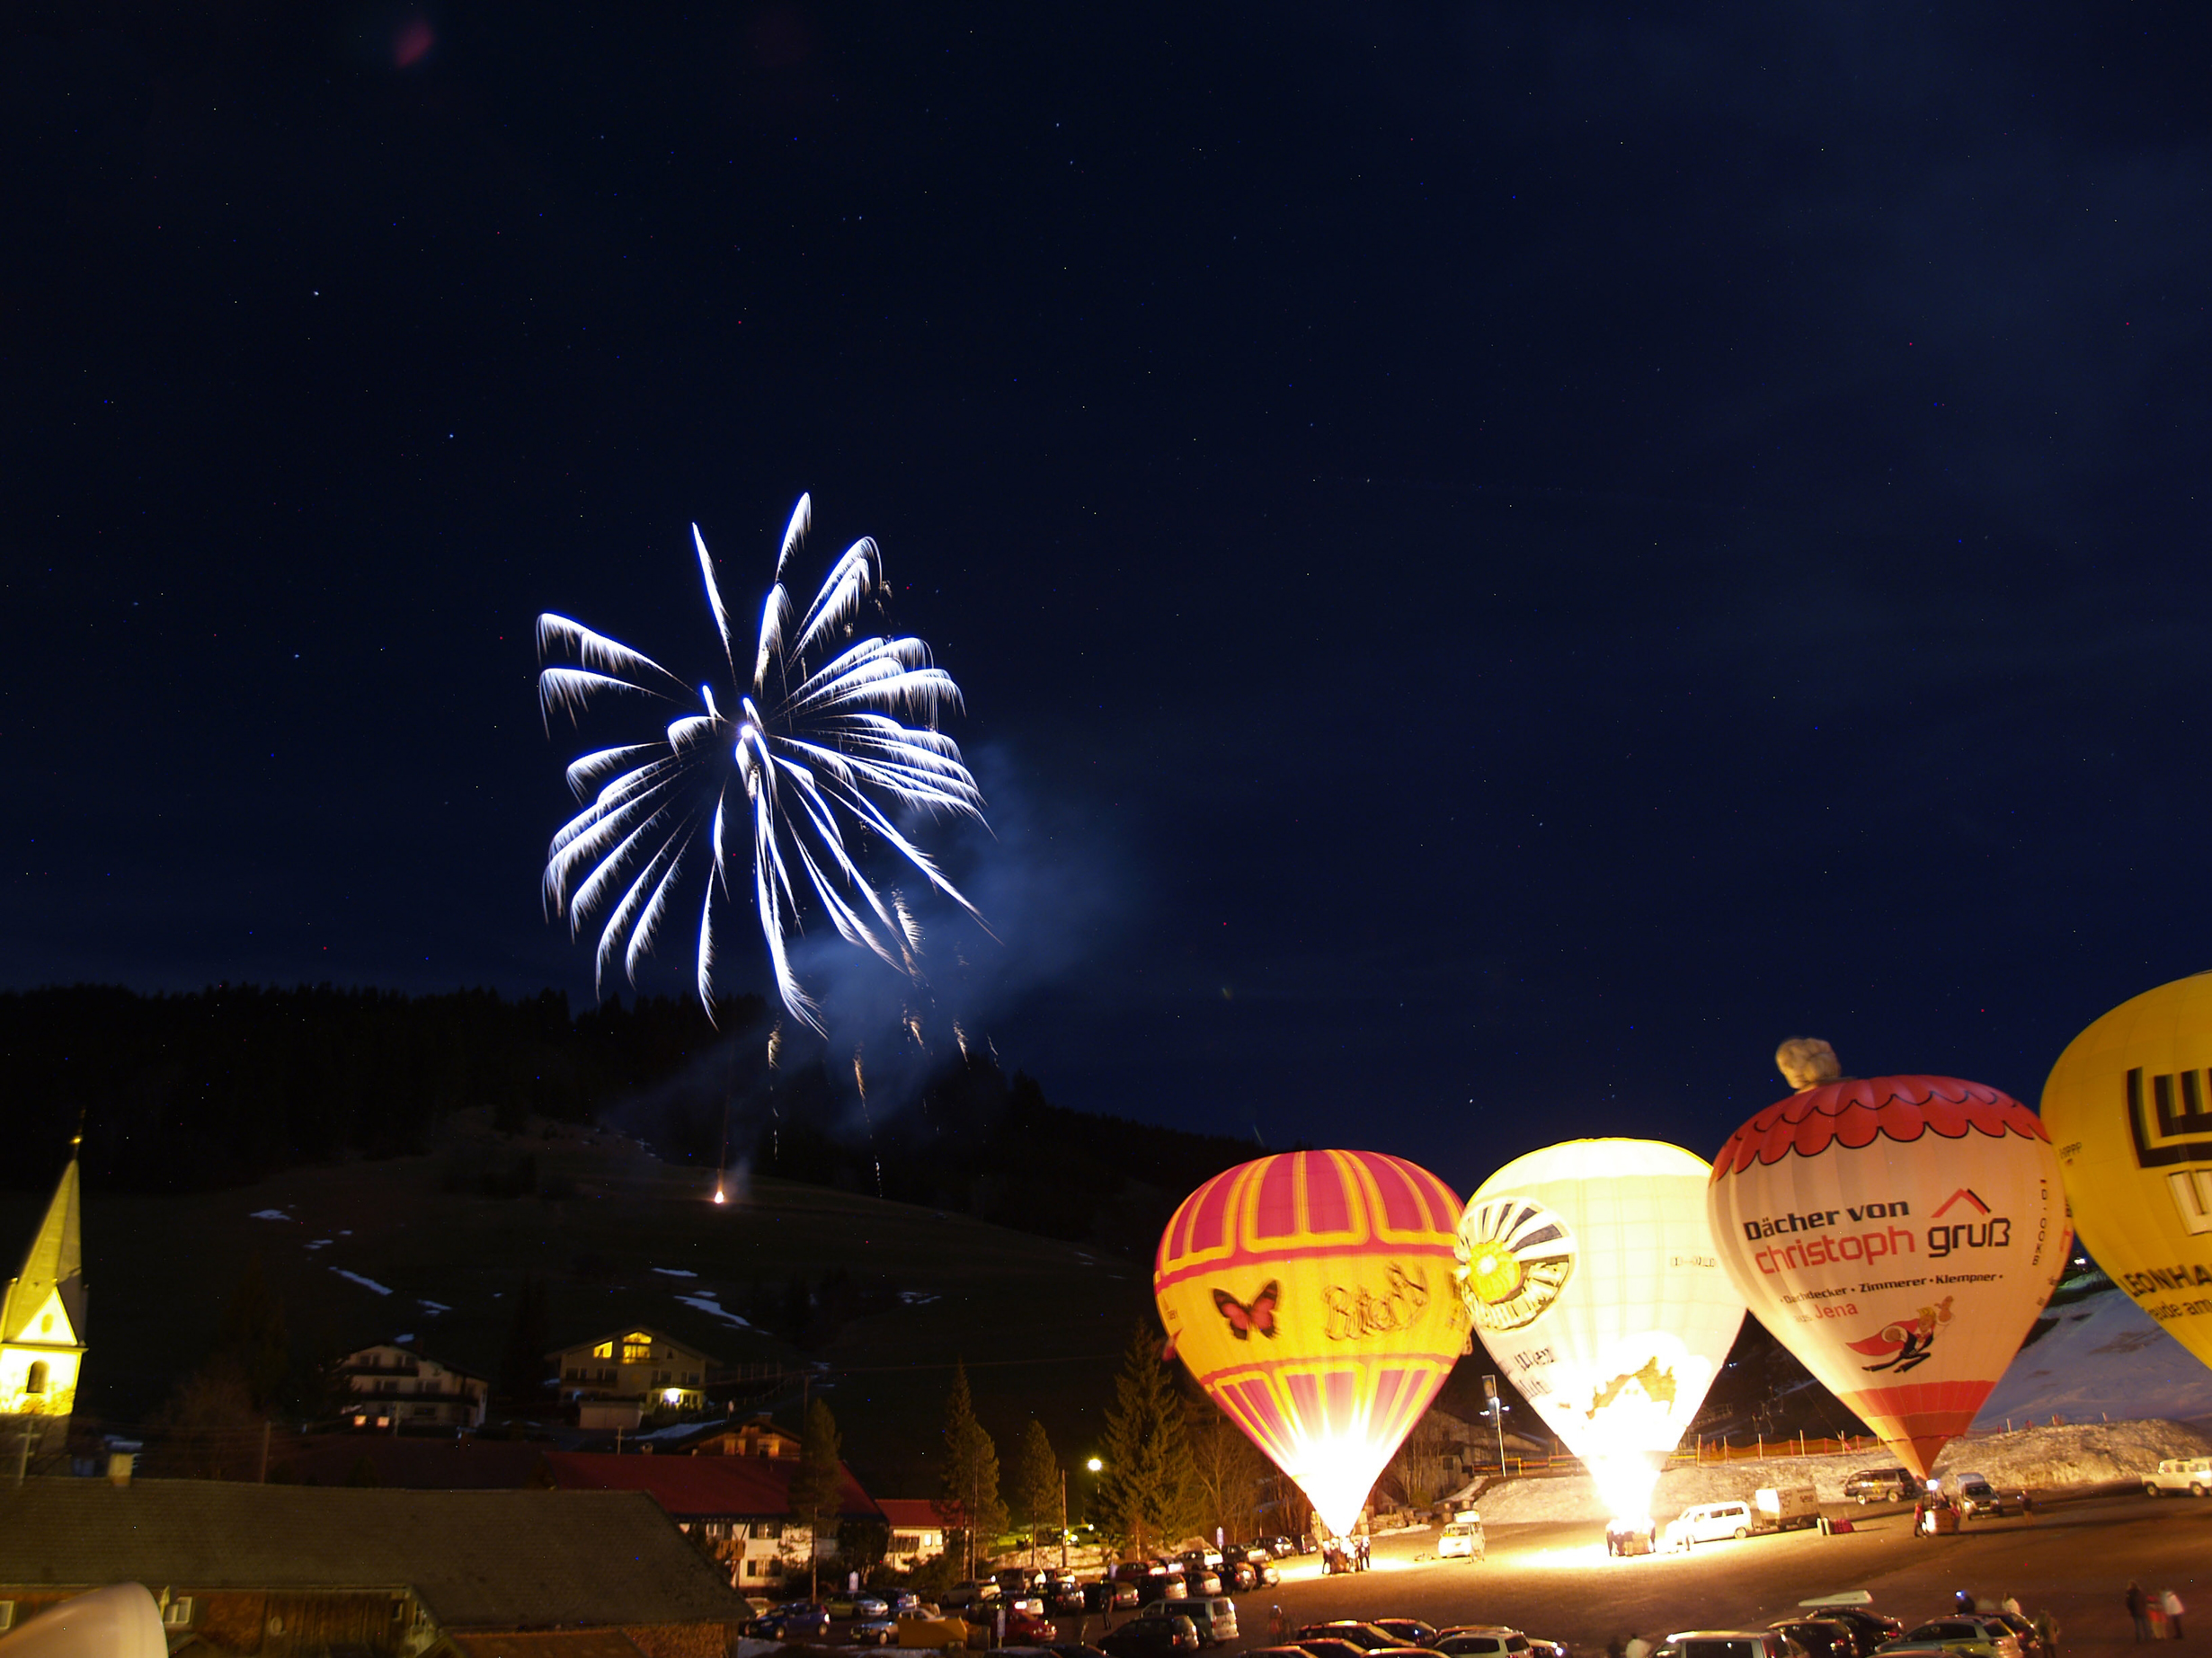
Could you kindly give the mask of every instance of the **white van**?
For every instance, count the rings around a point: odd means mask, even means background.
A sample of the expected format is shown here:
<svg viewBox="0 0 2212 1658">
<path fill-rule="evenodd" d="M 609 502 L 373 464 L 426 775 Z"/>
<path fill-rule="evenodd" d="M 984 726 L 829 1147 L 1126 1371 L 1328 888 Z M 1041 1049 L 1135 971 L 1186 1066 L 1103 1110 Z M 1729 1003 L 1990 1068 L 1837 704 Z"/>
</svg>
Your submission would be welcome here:
<svg viewBox="0 0 2212 1658">
<path fill-rule="evenodd" d="M 2187 1492 L 2191 1496 L 2202 1497 L 2212 1489 L 2212 1457 L 2193 1457 L 2162 1460 L 2155 1473 L 2142 1476 L 2145 1495 L 2155 1497 L 2172 1493 Z"/>
<path fill-rule="evenodd" d="M 1760 1522 L 1750 1503 L 1737 1500 L 1692 1506 L 1668 1525 L 1666 1535 L 1667 1546 L 1673 1549 L 1686 1549 L 1700 1542 L 1747 1538 Z"/>
<path fill-rule="evenodd" d="M 1444 1528 L 1436 1549 L 1437 1558 L 1485 1558 L 1487 1547 L 1485 1534 L 1479 1514 L 1463 1512 Z"/>
</svg>

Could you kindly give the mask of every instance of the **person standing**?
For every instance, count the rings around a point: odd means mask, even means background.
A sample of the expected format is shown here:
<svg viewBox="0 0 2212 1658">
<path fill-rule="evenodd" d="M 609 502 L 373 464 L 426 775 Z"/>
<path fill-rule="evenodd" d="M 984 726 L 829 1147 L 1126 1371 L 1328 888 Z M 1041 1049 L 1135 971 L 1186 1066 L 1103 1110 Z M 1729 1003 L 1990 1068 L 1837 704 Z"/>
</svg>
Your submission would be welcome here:
<svg viewBox="0 0 2212 1658">
<path fill-rule="evenodd" d="M 2138 1644 L 2151 1639 L 2149 1614 L 2150 1605 L 2148 1598 L 2136 1582 L 2131 1580 L 2128 1585 L 2125 1599 L 2126 1605 L 2134 1625 L 2134 1638 Z"/>
<path fill-rule="evenodd" d="M 2048 1610 L 2039 1610 L 2034 1616 L 2032 1621 L 2041 1649 L 2041 1658 L 2058 1658 L 2058 1641 L 2060 1631 L 2057 1622 Z"/>
<path fill-rule="evenodd" d="M 1624 1658 L 1649 1658 L 1653 1649 L 1653 1644 L 1637 1633 L 1631 1633 L 1624 1648 Z"/>
<path fill-rule="evenodd" d="M 2161 1592 L 2160 1603 L 2168 1623 L 2172 1639 L 2179 1640 L 2182 1638 L 2181 1618 L 2186 1608 L 2177 1592 L 2169 1588 Z"/>
</svg>

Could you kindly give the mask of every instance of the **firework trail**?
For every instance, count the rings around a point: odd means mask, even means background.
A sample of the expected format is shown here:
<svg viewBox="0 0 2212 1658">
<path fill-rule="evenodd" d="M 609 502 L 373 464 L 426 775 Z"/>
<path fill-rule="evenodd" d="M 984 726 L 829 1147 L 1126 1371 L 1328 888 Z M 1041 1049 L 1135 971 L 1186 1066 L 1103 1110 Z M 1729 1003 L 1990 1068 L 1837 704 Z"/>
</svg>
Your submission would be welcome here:
<svg viewBox="0 0 2212 1658">
<path fill-rule="evenodd" d="M 884 593 L 881 555 L 872 537 L 855 542 L 833 564 L 812 604 L 795 616 L 784 573 L 810 527 L 811 499 L 802 494 L 788 523 L 752 654 L 741 658 L 704 538 L 693 526 L 694 545 L 731 678 L 727 711 L 709 684 L 694 693 L 658 662 L 567 617 L 547 613 L 537 624 L 540 657 L 564 656 L 539 674 L 541 712 L 578 715 L 595 697 L 642 696 L 673 709 L 662 738 L 588 752 L 566 768 L 569 784 L 585 808 L 553 838 L 543 881 L 548 911 L 568 917 L 573 935 L 599 922 L 595 986 L 618 957 L 633 985 L 688 875 L 706 874 L 697 944 L 696 988 L 711 1017 L 721 916 L 733 904 L 731 872 L 749 830 L 754 906 L 784 1006 L 819 1033 L 818 1006 L 793 973 L 786 940 L 799 931 L 802 897 L 810 892 L 841 937 L 915 978 L 921 933 L 897 890 L 880 891 L 863 874 L 847 838 L 880 838 L 972 916 L 977 911 L 893 821 L 884 807 L 982 820 L 982 797 L 955 744 L 935 728 L 941 712 L 962 706 L 959 688 L 915 637 L 856 636 L 855 618 Z"/>
</svg>

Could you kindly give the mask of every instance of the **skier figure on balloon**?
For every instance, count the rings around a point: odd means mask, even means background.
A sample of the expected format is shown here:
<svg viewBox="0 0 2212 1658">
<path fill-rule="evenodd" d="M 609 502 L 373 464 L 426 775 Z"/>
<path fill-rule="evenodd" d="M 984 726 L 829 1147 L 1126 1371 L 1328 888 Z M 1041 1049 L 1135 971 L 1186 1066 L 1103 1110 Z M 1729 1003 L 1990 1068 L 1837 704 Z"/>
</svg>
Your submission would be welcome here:
<svg viewBox="0 0 2212 1658">
<path fill-rule="evenodd" d="M 1853 1351 L 1883 1361 L 1861 1367 L 1869 1371 L 1896 1370 L 1900 1374 L 1917 1367 L 1930 1357 L 1930 1350 L 1940 1326 L 1951 1321 L 1953 1298 L 1947 1296 L 1939 1304 L 1921 1307 L 1914 1321 L 1894 1320 L 1870 1337 L 1845 1344 Z"/>
</svg>

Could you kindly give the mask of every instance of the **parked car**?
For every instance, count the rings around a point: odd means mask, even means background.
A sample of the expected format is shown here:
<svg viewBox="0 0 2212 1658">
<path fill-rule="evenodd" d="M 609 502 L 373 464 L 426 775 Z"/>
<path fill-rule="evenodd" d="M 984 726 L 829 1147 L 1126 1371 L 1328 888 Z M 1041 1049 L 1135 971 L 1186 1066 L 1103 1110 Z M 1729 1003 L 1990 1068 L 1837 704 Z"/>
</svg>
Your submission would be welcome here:
<svg viewBox="0 0 2212 1658">
<path fill-rule="evenodd" d="M 1057 1629 L 1041 1616 L 1041 1603 L 1032 1600 L 1004 1600 L 973 1603 L 963 1610 L 961 1616 L 969 1625 L 986 1629 L 995 1629 L 1001 1617 L 1005 1618 L 1003 1645 L 1043 1645 L 1057 1639 Z"/>
<path fill-rule="evenodd" d="M 1085 1588 L 1081 1583 L 1070 1580 L 1049 1583 L 1042 1593 L 1042 1598 L 1048 1611 L 1055 1613 L 1081 1613 L 1088 1610 Z"/>
<path fill-rule="evenodd" d="M 1146 1576 L 1134 1585 L 1140 1604 L 1149 1604 L 1164 1600 L 1180 1602 L 1189 1598 L 1190 1590 L 1183 1576 L 1179 1574 L 1162 1574 Z"/>
<path fill-rule="evenodd" d="M 1195 1624 L 1187 1618 L 1139 1618 L 1133 1619 L 1100 1638 L 1099 1646 L 1111 1658 L 1169 1658 L 1170 1654 L 1195 1652 L 1201 1644 Z"/>
<path fill-rule="evenodd" d="M 1959 1485 L 1954 1497 L 1965 1518 L 2003 1517 L 2008 1513 L 2018 1514 L 2026 1512 L 2022 1496 L 2019 1494 L 2007 1497 L 1985 1480 L 1977 1480 Z"/>
<path fill-rule="evenodd" d="M 1263 1545 L 1278 1559 L 1289 1557 L 1299 1552 L 1293 1539 L 1286 1535 L 1278 1534 L 1261 1540 Z"/>
<path fill-rule="evenodd" d="M 1001 1592 L 997 1582 L 991 1580 L 962 1582 L 954 1585 L 942 1595 L 940 1603 L 947 1609 L 964 1607 L 979 1600 L 998 1599 Z"/>
<path fill-rule="evenodd" d="M 826 1604 L 832 1618 L 873 1620 L 889 1618 L 892 1609 L 882 1598 L 870 1594 L 859 1594 L 834 1597 Z"/>
<path fill-rule="evenodd" d="M 1855 1500 L 1862 1506 L 1872 1501 L 1905 1502 L 1923 1489 L 1920 1480 L 1902 1467 L 1860 1470 L 1852 1475 L 1843 1485 L 1843 1496 Z"/>
<path fill-rule="evenodd" d="M 1235 1603 L 1226 1596 L 1191 1596 L 1185 1601 L 1156 1601 L 1139 1613 L 1140 1619 L 1187 1618 L 1197 1631 L 1202 1645 L 1212 1646 L 1235 1642 L 1239 1637 Z"/>
<path fill-rule="evenodd" d="M 1699 1543 L 1749 1537 L 1758 1520 L 1750 1503 L 1742 1499 L 1694 1505 L 1683 1511 L 1666 1529 L 1666 1545 L 1672 1549 L 1687 1549 Z"/>
<path fill-rule="evenodd" d="M 1136 1583 L 1109 1579 L 1082 1585 L 1083 1611 L 1098 1613 L 1137 1607 L 1141 1599 Z"/>
<path fill-rule="evenodd" d="M 2155 1497 L 2184 1492 L 2194 1497 L 2204 1497 L 2212 1488 L 2212 1457 L 2190 1457 L 2162 1460 L 2154 1472 L 2143 1476 L 2144 1495 Z"/>
<path fill-rule="evenodd" d="M 888 1618 L 859 1621 L 853 1624 L 848 1631 L 848 1638 L 856 1645 L 888 1646 L 896 1640 L 899 1625 L 896 1620 Z"/>
<path fill-rule="evenodd" d="M 1406 1647 L 1431 1648 L 1440 1634 L 1436 1627 L 1417 1618 L 1390 1617 L 1368 1620 L 1374 1626 L 1397 1637 L 1399 1645 Z"/>
<path fill-rule="evenodd" d="M 1903 1645 L 1941 1646 L 1961 1658 L 2022 1658 L 2019 1637 L 1998 1619 L 1966 1615 L 1928 1622 L 1908 1632 L 1902 1643 L 1892 1643 L 1878 1650 L 1888 1654 Z"/>
<path fill-rule="evenodd" d="M 1807 1652 L 1808 1658 L 1859 1658 L 1857 1637 L 1850 1627 L 1837 1620 L 1822 1618 L 1795 1618 L 1774 1621 L 1769 1627 L 1787 1635 Z"/>
<path fill-rule="evenodd" d="M 1901 1621 L 1857 1606 L 1825 1606 L 1817 1609 L 1817 1616 L 1846 1624 L 1858 1636 L 1861 1654 L 1870 1654 L 1882 1644 L 1903 1637 L 1905 1627 Z"/>
<path fill-rule="evenodd" d="M 1440 1631 L 1430 1645 L 1447 1658 L 1531 1658 L 1532 1645 L 1526 1634 L 1506 1626 L 1454 1626 Z"/>
<path fill-rule="evenodd" d="M 1652 1658 L 1803 1658 L 1802 1649 L 1786 1635 L 1773 1630 L 1744 1631 L 1704 1630 L 1672 1634 L 1656 1649 Z"/>
<path fill-rule="evenodd" d="M 1303 1626 L 1297 1636 L 1298 1644 L 1302 1645 L 1310 1638 L 1334 1638 L 1346 1640 L 1367 1651 L 1402 1645 L 1403 1642 L 1373 1623 L 1351 1619 L 1339 1619 Z"/>
<path fill-rule="evenodd" d="M 827 1608 L 819 1603 L 801 1601 L 779 1606 L 746 1624 L 744 1633 L 757 1639 L 787 1641 L 806 1636 L 824 1637 L 829 1634 L 831 1617 Z"/>
<path fill-rule="evenodd" d="M 998 1584 L 1002 1593 L 1008 1595 L 1021 1595 L 1032 1592 L 1043 1587 L 1045 1576 L 1041 1571 L 1034 1572 L 1025 1567 L 1017 1566 L 999 1570 L 993 1574 L 992 1581 Z"/>
<path fill-rule="evenodd" d="M 914 1592 L 902 1590 L 893 1592 L 889 1597 L 891 1615 L 895 1616 L 919 1609 L 923 1603 L 919 1595 Z"/>
<path fill-rule="evenodd" d="M 1311 1658 L 1364 1658 L 1369 1649 L 1338 1637 L 1306 1637 L 1301 1636 L 1296 1643 L 1297 1648 Z"/>
</svg>

